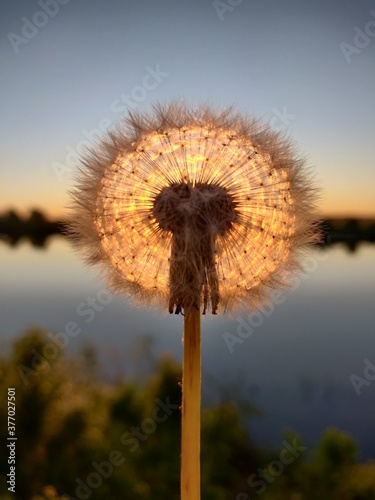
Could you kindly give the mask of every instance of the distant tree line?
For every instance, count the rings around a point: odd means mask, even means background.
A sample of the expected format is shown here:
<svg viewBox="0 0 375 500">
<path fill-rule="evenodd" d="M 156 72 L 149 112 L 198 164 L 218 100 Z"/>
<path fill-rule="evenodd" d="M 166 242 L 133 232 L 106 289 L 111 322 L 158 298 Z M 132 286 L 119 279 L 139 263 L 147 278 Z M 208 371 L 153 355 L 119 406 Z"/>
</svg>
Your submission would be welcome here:
<svg viewBox="0 0 375 500">
<path fill-rule="evenodd" d="M 12 246 L 16 246 L 21 239 L 26 238 L 35 246 L 40 247 L 44 247 L 48 238 L 55 235 L 59 235 L 63 234 L 64 228 L 64 224 L 62 220 L 52 221 L 48 220 L 46 216 L 39 210 L 34 209 L 30 213 L 28 217 L 22 217 L 14 210 L 10 210 L 0 215 L 0 239 L 4 241 Z"/>
<path fill-rule="evenodd" d="M 0 240 L 4 241 L 12 246 L 16 246 L 21 239 L 26 238 L 35 246 L 40 247 L 44 247 L 49 237 L 57 235 L 64 235 L 64 230 L 65 224 L 63 219 L 52 221 L 47 218 L 41 210 L 33 209 L 27 217 L 22 217 L 14 210 L 7 211 L 0 215 Z M 364 242 L 375 243 L 375 219 L 339 218 L 322 218 L 317 222 L 321 230 L 322 237 L 321 242 L 317 245 L 324 246 L 333 245 L 339 243 L 346 244 L 350 251 L 355 251 L 359 243 Z"/>
</svg>

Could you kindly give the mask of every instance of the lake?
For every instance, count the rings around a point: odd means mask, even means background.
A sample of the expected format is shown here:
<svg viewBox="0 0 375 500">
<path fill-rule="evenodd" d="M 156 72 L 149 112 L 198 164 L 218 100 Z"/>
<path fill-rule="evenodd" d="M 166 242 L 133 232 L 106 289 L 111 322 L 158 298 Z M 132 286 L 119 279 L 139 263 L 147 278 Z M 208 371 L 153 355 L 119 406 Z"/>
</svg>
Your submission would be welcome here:
<svg viewBox="0 0 375 500">
<path fill-rule="evenodd" d="M 262 445 L 281 447 L 284 429 L 291 428 L 299 434 L 310 451 L 327 427 L 334 426 L 351 433 L 358 442 L 361 460 L 375 457 L 375 304 L 374 298 L 375 274 L 375 245 L 361 244 L 354 253 L 339 245 L 323 250 L 316 248 L 308 259 L 304 272 L 295 282 L 294 290 L 280 293 L 278 300 L 256 315 L 246 311 L 238 317 L 207 316 L 203 318 L 202 332 L 203 384 L 203 406 L 222 400 L 249 401 L 262 411 L 261 417 L 249 420 L 249 430 L 254 440 Z M 182 355 L 182 317 L 132 307 L 128 299 L 106 295 L 104 282 L 97 280 L 95 270 L 85 267 L 63 236 L 50 239 L 46 248 L 35 248 L 25 241 L 13 248 L 1 243 L 0 328 L 3 349 L 28 326 L 38 325 L 53 333 L 64 331 L 69 322 L 75 322 L 81 333 L 70 338 L 67 351 L 76 352 L 88 343 L 96 346 L 104 365 L 106 377 L 111 381 L 122 375 L 141 378 L 153 368 L 155 357 L 168 350 L 179 363 Z"/>
</svg>

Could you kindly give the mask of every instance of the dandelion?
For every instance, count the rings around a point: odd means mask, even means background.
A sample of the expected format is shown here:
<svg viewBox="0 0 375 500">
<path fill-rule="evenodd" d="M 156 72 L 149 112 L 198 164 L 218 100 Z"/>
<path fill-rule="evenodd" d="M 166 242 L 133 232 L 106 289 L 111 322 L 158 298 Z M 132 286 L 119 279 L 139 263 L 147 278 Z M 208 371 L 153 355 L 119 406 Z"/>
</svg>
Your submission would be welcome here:
<svg viewBox="0 0 375 500">
<path fill-rule="evenodd" d="M 302 159 L 297 155 L 291 142 L 282 135 L 269 129 L 257 120 L 238 115 L 231 109 L 220 112 L 207 107 L 189 108 L 183 104 L 173 104 L 166 106 L 156 106 L 150 114 L 131 113 L 117 130 L 108 134 L 96 149 L 83 158 L 76 189 L 73 193 L 73 212 L 70 231 L 89 263 L 100 265 L 112 290 L 131 296 L 138 304 L 155 305 L 176 314 L 184 313 L 184 339 L 181 480 L 182 499 L 199 499 L 200 365 L 200 313 L 234 311 L 245 306 L 255 309 L 266 300 L 271 289 L 287 285 L 287 276 L 299 269 L 299 263 L 305 247 L 317 240 L 314 205 L 316 193 Z"/>
</svg>

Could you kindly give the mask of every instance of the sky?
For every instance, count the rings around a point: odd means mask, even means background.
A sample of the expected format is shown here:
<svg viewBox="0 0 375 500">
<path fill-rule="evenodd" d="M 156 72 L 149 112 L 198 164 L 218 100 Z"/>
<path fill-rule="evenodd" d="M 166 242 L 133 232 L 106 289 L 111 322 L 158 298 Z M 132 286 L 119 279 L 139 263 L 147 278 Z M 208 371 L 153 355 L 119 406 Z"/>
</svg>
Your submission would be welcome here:
<svg viewBox="0 0 375 500">
<path fill-rule="evenodd" d="M 149 110 L 154 103 L 181 99 L 193 104 L 208 103 L 218 108 L 234 105 L 236 111 L 260 117 L 272 127 L 288 134 L 313 170 L 316 184 L 321 188 L 320 212 L 329 216 L 375 216 L 375 140 L 375 4 L 369 0 L 162 0 L 38 0 L 0 0 L 0 139 L 0 211 L 12 208 L 23 211 L 38 207 L 52 217 L 64 216 L 80 155 L 130 110 Z"/>
</svg>

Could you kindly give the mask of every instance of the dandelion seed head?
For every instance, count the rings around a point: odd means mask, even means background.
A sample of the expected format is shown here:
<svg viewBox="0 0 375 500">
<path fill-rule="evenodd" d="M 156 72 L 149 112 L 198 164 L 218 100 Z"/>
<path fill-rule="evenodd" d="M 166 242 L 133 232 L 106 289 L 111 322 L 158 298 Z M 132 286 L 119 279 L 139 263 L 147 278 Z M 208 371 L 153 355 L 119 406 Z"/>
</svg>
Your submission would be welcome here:
<svg viewBox="0 0 375 500">
<path fill-rule="evenodd" d="M 141 304 L 148 303 L 177 312 L 193 307 L 214 312 L 245 307 L 256 308 L 267 298 L 270 289 L 287 286 L 287 276 L 298 269 L 304 248 L 318 239 L 314 206 L 316 195 L 303 160 L 298 156 L 289 140 L 254 120 L 234 113 L 232 109 L 220 112 L 203 106 L 193 110 L 182 104 L 172 104 L 168 106 L 156 106 L 150 114 L 130 114 L 117 130 L 109 134 L 98 147 L 83 159 L 73 198 L 70 230 L 79 248 L 84 250 L 88 262 L 100 265 L 112 289 L 132 297 Z"/>
</svg>

